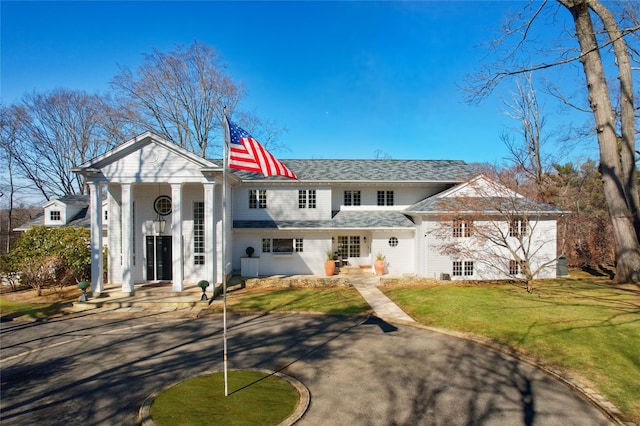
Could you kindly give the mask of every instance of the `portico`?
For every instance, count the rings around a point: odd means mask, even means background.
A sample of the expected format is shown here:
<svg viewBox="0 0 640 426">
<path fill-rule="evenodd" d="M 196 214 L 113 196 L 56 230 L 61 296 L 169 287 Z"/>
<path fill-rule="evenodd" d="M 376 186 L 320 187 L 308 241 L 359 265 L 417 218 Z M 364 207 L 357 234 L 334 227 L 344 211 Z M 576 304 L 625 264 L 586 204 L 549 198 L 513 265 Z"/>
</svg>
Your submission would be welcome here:
<svg viewBox="0 0 640 426">
<path fill-rule="evenodd" d="M 148 132 L 82 165 L 73 171 L 85 177 L 90 192 L 92 273 L 91 290 L 95 293 L 103 293 L 105 284 L 103 270 L 106 263 L 108 282 L 121 284 L 122 293 L 134 293 L 136 284 L 148 282 L 171 282 L 173 291 L 182 291 L 186 284 L 205 279 L 212 284 L 208 291 L 213 291 L 213 284 L 222 281 L 221 256 L 216 248 L 222 237 L 222 168 Z M 102 230 L 103 222 L 107 225 L 107 239 L 104 251 Z M 101 215 L 102 200 L 108 200 L 107 214 Z"/>
</svg>

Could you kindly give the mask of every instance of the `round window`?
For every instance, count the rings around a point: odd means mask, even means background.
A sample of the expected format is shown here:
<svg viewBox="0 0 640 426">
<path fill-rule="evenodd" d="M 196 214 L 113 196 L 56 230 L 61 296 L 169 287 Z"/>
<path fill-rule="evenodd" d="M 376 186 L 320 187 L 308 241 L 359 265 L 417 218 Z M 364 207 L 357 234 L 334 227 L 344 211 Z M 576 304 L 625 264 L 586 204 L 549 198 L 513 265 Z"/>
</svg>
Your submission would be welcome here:
<svg viewBox="0 0 640 426">
<path fill-rule="evenodd" d="M 158 196 L 154 202 L 154 209 L 156 213 L 162 216 L 170 214 L 172 210 L 172 204 L 170 196 Z"/>
<path fill-rule="evenodd" d="M 396 247 L 398 245 L 398 241 L 397 237 L 391 237 L 389 240 L 389 246 L 392 247 Z"/>
</svg>

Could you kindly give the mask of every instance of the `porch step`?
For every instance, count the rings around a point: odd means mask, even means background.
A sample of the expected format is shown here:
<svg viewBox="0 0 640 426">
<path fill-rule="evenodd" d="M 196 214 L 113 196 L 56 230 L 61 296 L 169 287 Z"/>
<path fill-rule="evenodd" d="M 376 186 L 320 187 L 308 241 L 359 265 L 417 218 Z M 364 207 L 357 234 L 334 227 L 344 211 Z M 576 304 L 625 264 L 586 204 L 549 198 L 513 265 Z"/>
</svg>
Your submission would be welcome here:
<svg viewBox="0 0 640 426">
<path fill-rule="evenodd" d="M 148 288 L 140 287 L 132 294 L 125 292 L 114 290 L 106 291 L 95 296 L 90 293 L 87 294 L 88 297 L 86 302 L 75 301 L 70 309 L 75 312 L 84 311 L 95 309 L 114 310 L 120 309 L 139 310 L 162 312 L 181 310 L 193 310 L 197 311 L 208 308 L 209 300 L 201 301 L 202 290 L 196 287 L 185 290 L 181 292 L 173 292 L 170 287 L 162 286 L 164 287 Z M 211 296 L 210 290 L 207 294 L 210 299 Z"/>
<path fill-rule="evenodd" d="M 371 272 L 371 268 L 368 266 L 364 268 L 359 266 L 342 266 L 339 271 L 339 275 L 345 275 L 349 277 L 366 277 L 373 276 L 375 275 Z"/>
</svg>

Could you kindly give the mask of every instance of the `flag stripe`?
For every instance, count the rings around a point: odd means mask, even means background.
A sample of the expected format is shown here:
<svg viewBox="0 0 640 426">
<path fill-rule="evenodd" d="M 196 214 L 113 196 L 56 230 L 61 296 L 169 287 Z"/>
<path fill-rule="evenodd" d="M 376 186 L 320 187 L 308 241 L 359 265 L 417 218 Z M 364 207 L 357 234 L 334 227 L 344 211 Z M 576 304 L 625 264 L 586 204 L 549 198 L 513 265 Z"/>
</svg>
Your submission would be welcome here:
<svg viewBox="0 0 640 426">
<path fill-rule="evenodd" d="M 298 177 L 282 163 L 278 160 L 257 141 L 254 139 L 245 131 L 231 122 L 227 119 L 226 121 L 229 127 L 230 138 L 229 161 L 228 163 L 230 168 L 244 170 L 263 174 L 265 176 L 282 176 L 294 179 Z"/>
</svg>

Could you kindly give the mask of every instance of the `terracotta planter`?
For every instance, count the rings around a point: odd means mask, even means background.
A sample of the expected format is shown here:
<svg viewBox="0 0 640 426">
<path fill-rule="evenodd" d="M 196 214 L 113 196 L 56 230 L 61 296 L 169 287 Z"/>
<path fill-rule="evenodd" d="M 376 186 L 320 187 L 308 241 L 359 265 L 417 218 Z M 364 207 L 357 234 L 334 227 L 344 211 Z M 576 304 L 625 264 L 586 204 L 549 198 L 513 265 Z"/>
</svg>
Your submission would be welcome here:
<svg viewBox="0 0 640 426">
<path fill-rule="evenodd" d="M 374 265 L 374 267 L 376 275 L 380 275 L 384 274 L 385 266 L 385 261 L 383 260 L 375 260 Z"/>
<path fill-rule="evenodd" d="M 325 272 L 326 276 L 333 276 L 335 273 L 336 265 L 335 267 L 335 262 L 332 260 L 326 260 L 324 264 Z"/>
</svg>

